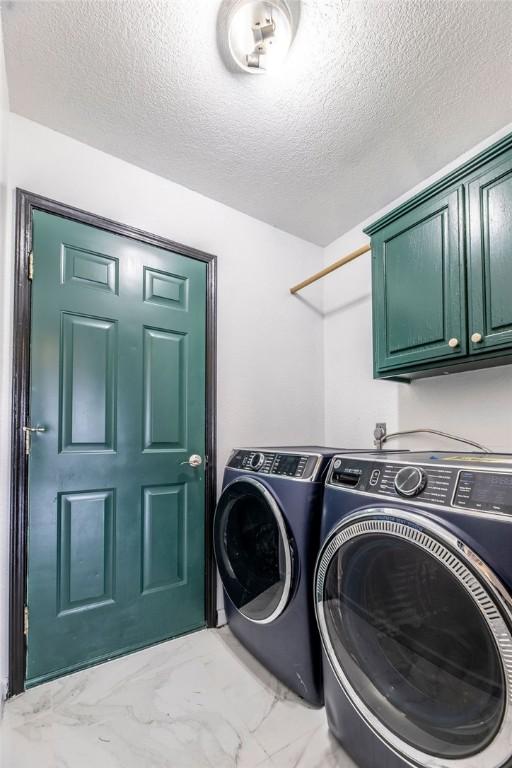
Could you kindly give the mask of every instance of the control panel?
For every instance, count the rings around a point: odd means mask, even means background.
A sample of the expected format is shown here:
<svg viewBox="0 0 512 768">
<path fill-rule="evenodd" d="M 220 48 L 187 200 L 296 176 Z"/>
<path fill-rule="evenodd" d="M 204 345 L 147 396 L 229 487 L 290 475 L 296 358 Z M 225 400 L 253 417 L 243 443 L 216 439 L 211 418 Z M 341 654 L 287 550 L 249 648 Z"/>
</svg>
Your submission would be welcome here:
<svg viewBox="0 0 512 768">
<path fill-rule="evenodd" d="M 411 499 L 416 497 L 430 504 L 449 506 L 454 492 L 458 470 L 450 467 L 425 467 L 414 465 L 403 465 L 392 462 L 376 462 L 353 459 L 336 458 L 333 463 L 329 483 L 336 486 L 351 487 L 357 490 L 385 497 Z"/>
<path fill-rule="evenodd" d="M 364 460 L 350 457 L 334 457 L 328 479 L 328 484 L 378 496 L 406 500 L 419 503 L 479 511 L 512 514 L 512 472 L 500 472 L 463 469 L 459 466 L 406 464 L 400 464 L 393 462 Z"/>
<path fill-rule="evenodd" d="M 312 479 L 319 461 L 319 455 L 312 455 L 270 452 L 254 450 L 241 449 L 234 452 L 228 464 L 229 467 L 266 474 L 284 476 L 296 479 Z"/>
</svg>

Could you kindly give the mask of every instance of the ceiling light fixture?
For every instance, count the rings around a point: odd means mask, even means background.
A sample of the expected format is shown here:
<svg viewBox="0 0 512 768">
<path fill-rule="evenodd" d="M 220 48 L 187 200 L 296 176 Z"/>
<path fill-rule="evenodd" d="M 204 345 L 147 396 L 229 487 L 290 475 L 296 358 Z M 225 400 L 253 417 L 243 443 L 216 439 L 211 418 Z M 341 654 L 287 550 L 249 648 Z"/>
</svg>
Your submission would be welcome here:
<svg viewBox="0 0 512 768">
<path fill-rule="evenodd" d="M 262 73 L 274 70 L 283 62 L 287 54 L 293 38 L 293 25 L 291 12 L 286 0 L 240 0 L 231 7 L 227 22 L 229 52 L 236 65 L 242 70 L 249 73 Z"/>
</svg>

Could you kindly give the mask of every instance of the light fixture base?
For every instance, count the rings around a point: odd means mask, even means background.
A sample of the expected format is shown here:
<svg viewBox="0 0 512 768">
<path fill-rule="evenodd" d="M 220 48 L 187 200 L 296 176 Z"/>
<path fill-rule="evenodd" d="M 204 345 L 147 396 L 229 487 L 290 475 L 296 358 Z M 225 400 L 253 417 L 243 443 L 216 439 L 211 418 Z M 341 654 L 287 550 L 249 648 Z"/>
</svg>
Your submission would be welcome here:
<svg viewBox="0 0 512 768">
<path fill-rule="evenodd" d="M 298 21 L 299 1 L 294 0 L 291 5 L 285 0 L 224 0 L 219 11 L 218 38 L 220 52 L 229 69 L 236 72 L 244 72 L 252 74 L 260 74 L 276 69 L 285 59 L 294 36 Z"/>
</svg>

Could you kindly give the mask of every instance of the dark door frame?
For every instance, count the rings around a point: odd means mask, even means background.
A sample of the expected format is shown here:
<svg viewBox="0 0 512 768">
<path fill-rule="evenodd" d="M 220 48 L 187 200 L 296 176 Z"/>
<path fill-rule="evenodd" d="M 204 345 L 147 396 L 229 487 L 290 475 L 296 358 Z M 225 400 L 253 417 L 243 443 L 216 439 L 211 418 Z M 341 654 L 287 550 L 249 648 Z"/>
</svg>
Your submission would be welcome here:
<svg viewBox="0 0 512 768">
<path fill-rule="evenodd" d="M 25 628 L 25 607 L 27 580 L 28 483 L 28 458 L 25 454 L 24 426 L 29 424 L 30 408 L 31 261 L 33 211 L 38 210 L 86 224 L 206 263 L 207 272 L 206 343 L 206 444 L 205 487 L 205 614 L 207 626 L 215 626 L 217 622 L 216 569 L 213 553 L 212 536 L 213 517 L 216 500 L 216 257 L 212 255 L 158 236 L 17 188 L 16 193 L 16 230 L 14 284 L 14 323 L 11 461 L 10 592 L 9 599 L 9 668 L 8 697 L 23 692 L 25 685 L 26 657 Z"/>
</svg>

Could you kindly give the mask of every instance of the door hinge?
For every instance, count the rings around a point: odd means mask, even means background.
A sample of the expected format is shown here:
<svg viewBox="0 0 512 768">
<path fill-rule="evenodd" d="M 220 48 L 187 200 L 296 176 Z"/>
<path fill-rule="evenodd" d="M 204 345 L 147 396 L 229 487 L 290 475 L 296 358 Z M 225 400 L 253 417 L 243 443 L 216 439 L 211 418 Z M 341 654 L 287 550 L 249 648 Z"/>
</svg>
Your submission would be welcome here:
<svg viewBox="0 0 512 768">
<path fill-rule="evenodd" d="M 24 433 L 25 447 L 25 454 L 26 456 L 30 456 L 31 446 L 31 434 L 28 428 L 24 427 L 23 429 Z"/>
<path fill-rule="evenodd" d="M 29 622 L 29 610 L 27 605 L 25 605 L 24 610 L 24 637 L 28 636 Z"/>
<path fill-rule="evenodd" d="M 30 426 L 24 426 L 23 431 L 25 435 L 25 453 L 28 457 L 31 452 L 31 438 L 32 434 L 46 433 L 47 428 L 39 425 L 34 427 Z"/>
<path fill-rule="evenodd" d="M 30 251 L 28 258 L 28 279 L 32 281 L 34 276 L 34 262 L 33 251 Z"/>
</svg>

